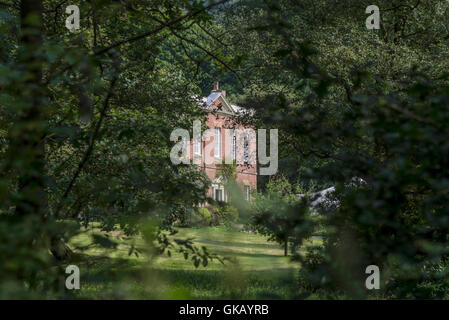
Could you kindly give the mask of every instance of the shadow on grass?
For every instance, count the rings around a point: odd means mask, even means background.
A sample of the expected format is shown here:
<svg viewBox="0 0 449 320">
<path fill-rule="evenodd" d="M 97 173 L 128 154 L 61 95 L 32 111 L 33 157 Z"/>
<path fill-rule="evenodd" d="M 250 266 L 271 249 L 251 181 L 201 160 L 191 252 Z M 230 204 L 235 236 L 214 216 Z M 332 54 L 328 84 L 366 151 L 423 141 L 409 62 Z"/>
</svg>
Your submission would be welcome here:
<svg viewBox="0 0 449 320">
<path fill-rule="evenodd" d="M 80 293 L 80 297 L 96 299 L 169 299 L 173 298 L 180 299 L 287 299 L 293 296 L 296 284 L 295 277 L 298 270 L 294 268 L 276 269 L 257 271 L 244 271 L 230 267 L 228 271 L 209 270 L 205 268 L 193 270 L 184 270 L 147 268 L 146 259 L 142 257 L 142 261 L 102 256 L 93 257 L 85 254 L 77 254 L 72 262 L 80 267 L 82 289 Z M 153 289 L 147 280 L 150 277 L 158 280 L 158 287 Z M 156 296 L 153 292 L 157 289 L 165 290 L 169 294 Z M 119 293 L 116 288 L 128 287 L 126 294 Z M 174 296 L 172 292 L 186 292 L 182 295 Z"/>
<path fill-rule="evenodd" d="M 288 299 L 294 295 L 296 269 L 275 270 L 253 271 L 229 270 L 228 272 L 209 270 L 159 270 L 160 275 L 175 285 L 190 288 L 190 293 L 193 299 Z"/>
<path fill-rule="evenodd" d="M 237 257 L 245 258 L 243 257 L 249 258 L 264 259 L 268 259 L 272 260 L 277 258 L 284 257 L 282 254 L 269 254 L 259 253 L 243 252 L 239 252 L 223 249 L 214 248 L 213 252 L 219 255 L 225 256 L 229 256 L 239 258 Z M 288 259 L 288 256 L 284 258 Z"/>
<path fill-rule="evenodd" d="M 194 239 L 195 243 L 200 243 L 208 245 L 221 246 L 228 246 L 246 248 L 254 248 L 267 249 L 271 249 L 275 250 L 277 249 L 282 250 L 282 249 L 278 244 L 274 243 L 269 243 L 265 244 L 255 243 L 247 242 L 249 243 L 238 242 L 223 240 L 210 240 L 198 239 Z"/>
</svg>

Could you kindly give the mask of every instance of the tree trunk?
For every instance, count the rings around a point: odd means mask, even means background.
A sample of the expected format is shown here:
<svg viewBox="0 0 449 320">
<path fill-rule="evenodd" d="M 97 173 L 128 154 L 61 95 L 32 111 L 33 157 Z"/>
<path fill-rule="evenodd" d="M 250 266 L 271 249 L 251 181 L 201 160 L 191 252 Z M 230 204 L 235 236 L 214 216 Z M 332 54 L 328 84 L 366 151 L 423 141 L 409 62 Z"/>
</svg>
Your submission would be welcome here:
<svg viewBox="0 0 449 320">
<path fill-rule="evenodd" d="M 17 98 L 15 119 L 8 133 L 9 137 L 8 154 L 8 165 L 18 177 L 17 186 L 18 199 L 15 203 L 15 214 L 21 218 L 16 221 L 31 220 L 34 228 L 29 237 L 21 238 L 20 249 L 32 251 L 38 247 L 43 238 L 39 228 L 39 223 L 44 220 L 47 207 L 47 196 L 45 188 L 45 157 L 43 139 L 45 133 L 43 87 L 42 81 L 43 59 L 41 51 L 42 43 L 42 0 L 21 0 L 20 5 L 20 26 L 19 47 L 17 53 L 17 70 L 22 73 L 22 77 L 16 82 L 12 82 L 11 91 Z M 36 285 L 35 278 L 37 270 L 30 269 L 26 266 L 18 266 L 18 277 L 27 281 L 31 288 Z"/>
<path fill-rule="evenodd" d="M 47 205 L 47 197 L 45 189 L 45 156 L 43 140 L 45 132 L 45 125 L 42 77 L 43 59 L 40 55 L 39 51 L 42 45 L 42 0 L 21 0 L 21 25 L 20 48 L 18 56 L 18 64 L 23 72 L 27 73 L 27 79 L 16 88 L 20 102 L 20 109 L 18 113 L 18 118 L 15 122 L 10 134 L 11 140 L 10 149 L 12 161 L 16 160 L 23 165 L 19 169 L 18 191 L 21 197 L 16 206 L 16 214 L 22 216 L 33 215 L 44 216 Z"/>
<path fill-rule="evenodd" d="M 285 237 L 284 244 L 284 256 L 288 256 L 288 237 L 289 236 Z"/>
<path fill-rule="evenodd" d="M 21 200 L 16 204 L 16 214 L 23 217 L 33 215 L 38 217 L 43 224 L 48 214 L 48 196 L 46 190 L 46 176 L 45 139 L 47 120 L 46 116 L 45 89 L 42 82 L 43 65 L 44 59 L 41 52 L 43 42 L 42 29 L 42 0 L 22 0 L 20 6 L 21 29 L 20 44 L 21 48 L 18 55 L 18 63 L 22 70 L 27 73 L 28 78 L 20 87 L 18 95 L 21 99 L 21 111 L 12 131 L 10 148 L 12 161 L 17 159 L 23 164 L 19 171 L 18 192 L 21 196 Z M 73 252 L 65 244 L 59 236 L 50 235 L 50 250 L 57 260 L 69 259 Z M 35 235 L 34 239 L 29 239 L 29 245 L 32 246 L 35 239 L 43 235 Z"/>
<path fill-rule="evenodd" d="M 51 246 L 50 250 L 54 257 L 59 261 L 70 260 L 73 254 L 73 252 L 64 242 L 61 238 L 57 236 L 53 236 L 51 239 Z"/>
</svg>

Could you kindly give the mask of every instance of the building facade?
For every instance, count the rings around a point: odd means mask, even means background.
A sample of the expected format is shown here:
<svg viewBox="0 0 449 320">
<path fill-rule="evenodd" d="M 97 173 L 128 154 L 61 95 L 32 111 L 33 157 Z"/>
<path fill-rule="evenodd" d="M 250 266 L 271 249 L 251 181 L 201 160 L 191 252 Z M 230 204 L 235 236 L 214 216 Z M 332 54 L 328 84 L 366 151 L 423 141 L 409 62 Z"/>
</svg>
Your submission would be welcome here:
<svg viewBox="0 0 449 320">
<path fill-rule="evenodd" d="M 204 171 L 212 182 L 212 184 L 208 192 L 208 196 L 217 201 L 227 202 L 229 195 L 225 187 L 225 179 L 221 173 L 221 166 L 225 161 L 228 163 L 236 163 L 236 174 L 237 182 L 241 189 L 246 200 L 251 200 L 251 192 L 257 188 L 256 138 L 254 128 L 246 127 L 237 122 L 236 117 L 244 111 L 244 110 L 235 105 L 229 103 L 226 98 L 226 91 L 218 89 L 218 82 L 215 82 L 214 87 L 209 96 L 204 98 L 199 102 L 199 106 L 206 109 L 208 113 L 206 124 L 209 134 L 200 139 L 192 139 L 189 144 L 190 151 L 190 155 L 193 155 L 194 163 Z"/>
</svg>

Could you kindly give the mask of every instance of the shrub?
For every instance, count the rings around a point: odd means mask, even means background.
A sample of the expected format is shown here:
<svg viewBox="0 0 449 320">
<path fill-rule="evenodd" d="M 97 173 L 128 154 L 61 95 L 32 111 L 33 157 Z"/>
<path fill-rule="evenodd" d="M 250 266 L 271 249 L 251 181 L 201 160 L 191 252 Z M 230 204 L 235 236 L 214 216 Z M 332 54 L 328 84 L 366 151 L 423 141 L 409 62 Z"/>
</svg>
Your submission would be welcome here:
<svg viewBox="0 0 449 320">
<path fill-rule="evenodd" d="M 204 224 L 205 225 L 210 225 L 212 219 L 212 215 L 208 208 L 204 208 L 206 207 L 201 207 L 198 211 L 198 213 L 201 217 Z"/>
<path fill-rule="evenodd" d="M 212 216 L 211 212 L 206 208 L 202 207 L 197 210 L 192 211 L 191 217 L 189 223 L 190 226 L 208 226 L 211 224 Z"/>
<path fill-rule="evenodd" d="M 238 211 L 235 207 L 229 205 L 225 205 L 218 208 L 217 207 L 217 211 L 219 216 L 219 223 L 222 224 L 228 225 L 236 222 L 237 221 L 239 216 Z"/>
</svg>

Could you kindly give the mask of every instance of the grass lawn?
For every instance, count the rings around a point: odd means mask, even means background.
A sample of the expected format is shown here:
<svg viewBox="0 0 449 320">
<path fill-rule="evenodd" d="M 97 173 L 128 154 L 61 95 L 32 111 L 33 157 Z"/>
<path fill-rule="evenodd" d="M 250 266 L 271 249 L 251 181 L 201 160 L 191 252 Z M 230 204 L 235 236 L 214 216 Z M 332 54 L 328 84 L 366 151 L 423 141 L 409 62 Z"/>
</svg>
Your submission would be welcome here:
<svg viewBox="0 0 449 320">
<path fill-rule="evenodd" d="M 283 256 L 283 250 L 278 244 L 269 242 L 261 235 L 229 230 L 221 227 L 187 228 L 180 228 L 176 238 L 193 238 L 196 246 L 206 246 L 209 252 L 228 257 L 234 257 L 238 263 L 228 262 L 224 265 L 215 260 L 206 267 L 200 266 L 196 269 L 191 260 L 185 260 L 181 254 L 173 253 L 171 257 L 161 256 L 152 261 L 143 255 L 128 255 L 132 242 L 138 248 L 144 249 L 145 243 L 140 237 L 129 238 L 118 232 L 108 233 L 108 237 L 117 244 L 116 249 L 107 249 L 93 243 L 91 235 L 102 234 L 97 228 L 85 229 L 70 241 L 70 245 L 78 255 L 75 263 L 80 267 L 81 277 L 81 290 L 76 293 L 79 297 L 103 299 L 125 298 L 138 299 L 225 299 L 229 298 L 256 299 L 286 299 L 294 297 L 295 288 L 297 283 L 298 264 L 290 262 L 289 258 Z M 315 244 L 318 240 L 309 240 L 306 245 Z"/>
</svg>

